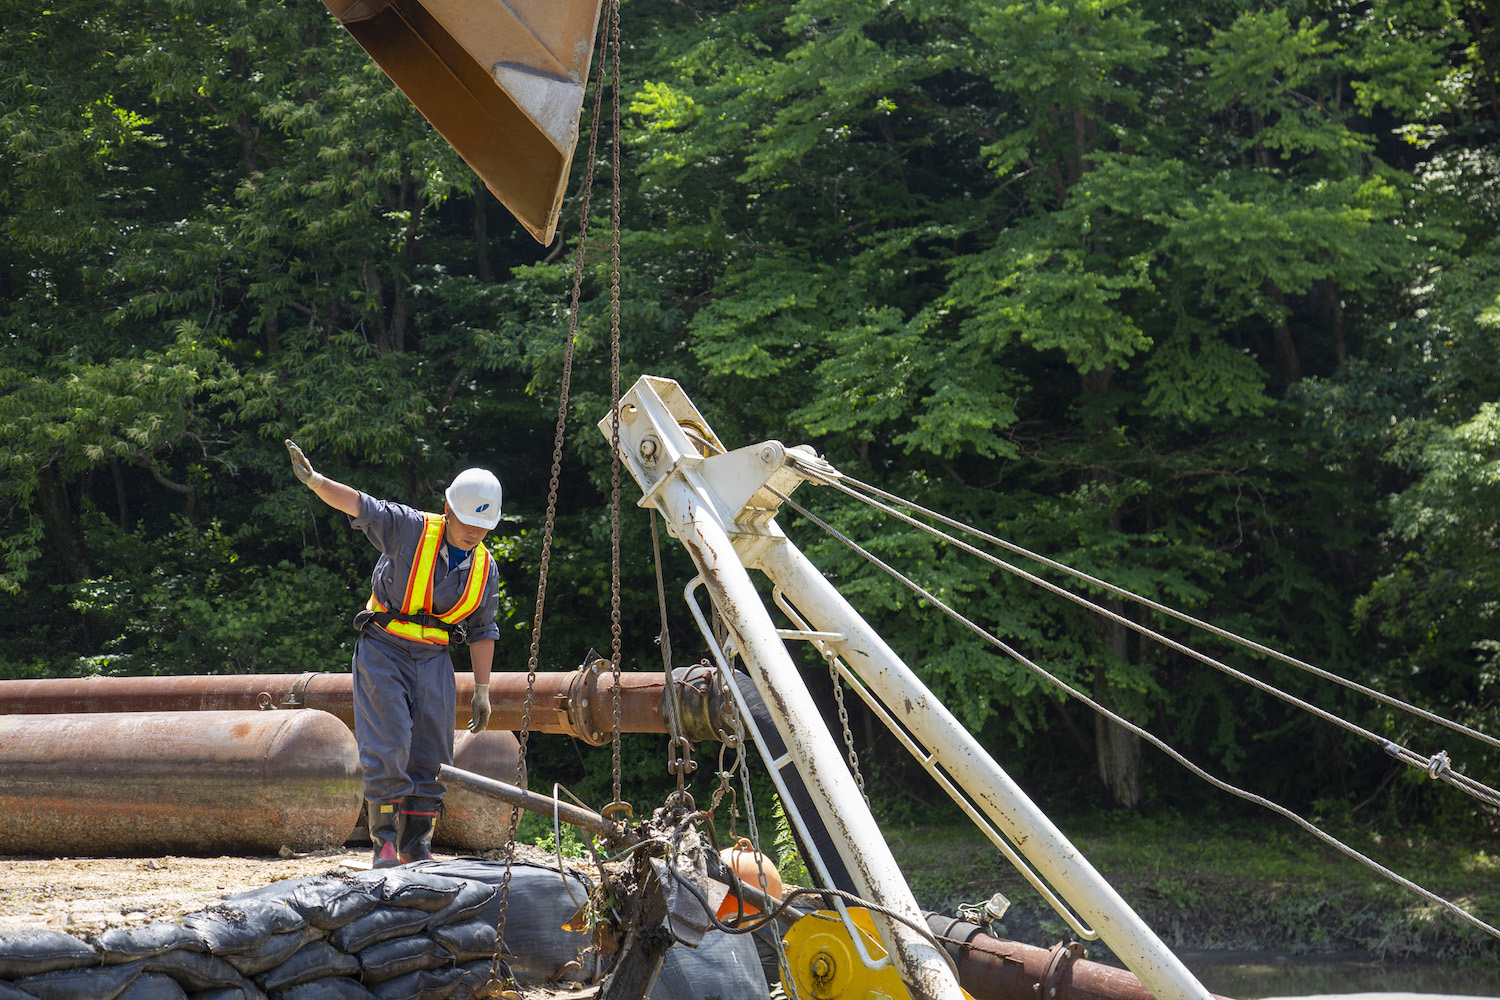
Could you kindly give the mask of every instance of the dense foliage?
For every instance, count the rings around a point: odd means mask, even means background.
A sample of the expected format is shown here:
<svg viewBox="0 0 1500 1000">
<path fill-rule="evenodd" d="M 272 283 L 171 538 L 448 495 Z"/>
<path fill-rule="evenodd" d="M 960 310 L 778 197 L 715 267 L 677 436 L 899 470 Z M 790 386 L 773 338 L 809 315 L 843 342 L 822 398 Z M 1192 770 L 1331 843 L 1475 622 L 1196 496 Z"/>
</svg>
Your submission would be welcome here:
<svg viewBox="0 0 1500 1000">
<path fill-rule="evenodd" d="M 1309 661 L 1481 727 L 1499 730 L 1500 196 L 1500 39 L 1478 0 L 1258 3 L 1229 0 L 807 0 L 777 4 L 632 1 L 623 5 L 623 374 L 677 377 L 732 447 L 767 438 L 812 443 L 847 473 Z M 364 490 L 435 509 L 447 476 L 468 463 L 495 468 L 507 488 L 506 518 L 492 540 L 507 581 L 501 667 L 525 668 L 567 310 L 578 198 L 553 249 L 534 244 L 329 15 L 311 0 L 17 0 L 0 36 L 0 611 L 6 619 L 0 676 L 344 670 L 373 551 L 292 479 L 280 441 L 293 436 L 322 471 Z M 804 492 L 816 510 L 1040 664 L 1232 780 L 1319 815 L 1484 824 L 1495 818 L 1336 729 L 827 491 Z M 1043 798 L 1131 807 L 1226 808 L 1224 797 L 946 620 L 788 513 L 796 538 L 1008 767 Z M 590 254 L 541 667 L 562 670 L 609 643 L 608 452 L 592 425 L 608 405 L 607 260 Z M 1428 753 L 1457 739 L 1214 639 L 1203 649 Z M 649 526 L 625 487 L 626 666 L 660 666 Z M 905 754 L 856 711 L 854 733 L 871 774 L 903 773 Z M 685 612 L 672 611 L 679 661 L 702 654 Z M 1179 636 L 1183 628 L 1109 596 L 1115 612 Z M 1471 774 L 1494 774 L 1497 754 L 1452 746 Z M 633 755 L 638 780 L 660 779 L 655 746 Z M 608 197 L 608 154 L 601 142 L 594 209 Z M 809 662 L 810 684 L 832 702 L 820 664 Z M 883 808 L 928 808 L 920 781 L 908 801 Z M 668 579 L 682 579 L 687 560 L 667 552 Z"/>
</svg>

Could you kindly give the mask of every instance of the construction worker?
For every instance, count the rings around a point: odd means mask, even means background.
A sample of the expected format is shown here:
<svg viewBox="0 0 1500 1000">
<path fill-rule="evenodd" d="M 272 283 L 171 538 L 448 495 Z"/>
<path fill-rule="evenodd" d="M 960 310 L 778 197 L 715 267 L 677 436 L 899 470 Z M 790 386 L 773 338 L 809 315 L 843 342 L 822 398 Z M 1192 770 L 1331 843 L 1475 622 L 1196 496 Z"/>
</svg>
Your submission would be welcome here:
<svg viewBox="0 0 1500 1000">
<path fill-rule="evenodd" d="M 286 440 L 294 474 L 325 503 L 349 516 L 351 527 L 362 531 L 381 553 L 373 567 L 371 599 L 354 618 L 359 634 L 352 659 L 355 728 L 376 869 L 429 858 L 433 830 L 446 786 L 438 778 L 440 765 L 453 762 L 456 689 L 448 645 L 462 641 L 469 646 L 475 684 L 469 731 L 485 729 L 491 713 L 488 686 L 498 628 L 498 571 L 482 540 L 501 518 L 501 485 L 490 471 L 474 468 L 463 470 L 446 490 L 443 515 L 427 514 L 400 503 L 374 498 L 316 472 L 298 446 Z"/>
</svg>

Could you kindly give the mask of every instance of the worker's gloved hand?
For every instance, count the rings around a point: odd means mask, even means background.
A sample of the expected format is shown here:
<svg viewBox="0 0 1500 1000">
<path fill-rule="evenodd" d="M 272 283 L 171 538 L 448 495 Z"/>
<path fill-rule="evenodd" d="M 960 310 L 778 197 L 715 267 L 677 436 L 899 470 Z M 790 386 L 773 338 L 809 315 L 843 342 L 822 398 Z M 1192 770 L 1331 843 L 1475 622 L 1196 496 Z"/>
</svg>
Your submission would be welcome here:
<svg viewBox="0 0 1500 1000">
<path fill-rule="evenodd" d="M 285 443 L 290 456 L 294 473 L 298 480 L 313 490 L 317 489 L 325 482 L 325 476 L 315 471 L 301 449 L 288 438 Z"/>
<path fill-rule="evenodd" d="M 492 711 L 489 697 L 488 684 L 475 684 L 475 691 L 471 703 L 471 721 L 468 728 L 470 732 L 480 732 L 487 727 Z"/>
</svg>

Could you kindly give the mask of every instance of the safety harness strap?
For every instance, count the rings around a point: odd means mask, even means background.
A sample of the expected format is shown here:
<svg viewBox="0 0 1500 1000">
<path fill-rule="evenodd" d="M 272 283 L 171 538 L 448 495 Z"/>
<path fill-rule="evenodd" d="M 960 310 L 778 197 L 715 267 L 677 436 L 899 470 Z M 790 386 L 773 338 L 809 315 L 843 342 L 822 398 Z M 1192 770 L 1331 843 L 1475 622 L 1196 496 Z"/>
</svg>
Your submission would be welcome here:
<svg viewBox="0 0 1500 1000">
<path fill-rule="evenodd" d="M 440 615 L 434 615 L 430 612 L 436 566 L 443 539 L 443 515 L 427 514 L 404 594 L 400 612 L 389 611 L 372 593 L 364 610 L 355 616 L 355 625 L 359 630 L 372 621 L 390 634 L 415 642 L 440 645 L 463 641 L 465 630 L 461 622 L 476 611 L 482 602 L 492 560 L 483 544 L 476 546 L 463 593 L 452 608 Z"/>
</svg>

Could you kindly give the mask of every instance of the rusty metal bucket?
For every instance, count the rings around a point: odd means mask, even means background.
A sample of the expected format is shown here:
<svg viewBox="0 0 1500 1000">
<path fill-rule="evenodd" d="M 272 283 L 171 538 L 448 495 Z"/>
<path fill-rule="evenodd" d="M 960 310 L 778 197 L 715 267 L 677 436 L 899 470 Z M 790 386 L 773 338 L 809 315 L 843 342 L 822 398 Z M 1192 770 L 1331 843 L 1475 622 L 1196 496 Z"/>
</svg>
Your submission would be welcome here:
<svg viewBox="0 0 1500 1000">
<path fill-rule="evenodd" d="M 324 0 L 325 4 L 381 68 L 533 236 L 544 245 L 552 242 L 568 180 L 599 16 L 600 0 Z"/>
</svg>

